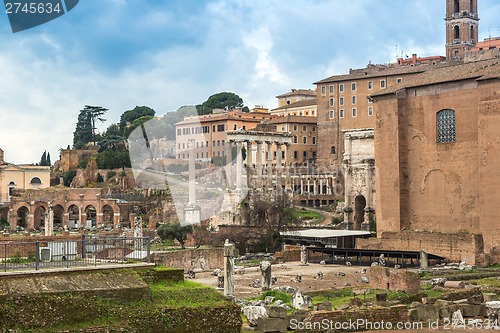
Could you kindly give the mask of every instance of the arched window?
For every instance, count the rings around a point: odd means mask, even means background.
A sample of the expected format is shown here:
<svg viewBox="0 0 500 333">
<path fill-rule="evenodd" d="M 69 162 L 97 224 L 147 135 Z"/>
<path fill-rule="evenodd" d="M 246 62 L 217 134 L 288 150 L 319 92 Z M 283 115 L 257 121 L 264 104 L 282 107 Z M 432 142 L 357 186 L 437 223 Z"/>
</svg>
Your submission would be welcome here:
<svg viewBox="0 0 500 333">
<path fill-rule="evenodd" d="M 31 185 L 41 185 L 42 183 L 39 177 L 33 177 L 30 182 Z"/>
<path fill-rule="evenodd" d="M 457 24 L 455 27 L 454 25 L 454 39 L 459 39 L 460 37 L 460 28 Z"/>
<path fill-rule="evenodd" d="M 459 6 L 460 0 L 454 0 L 454 13 L 458 13 L 460 11 L 460 7 Z"/>
<path fill-rule="evenodd" d="M 470 40 L 474 42 L 475 38 L 474 37 L 474 26 L 471 26 L 470 29 Z"/>
<path fill-rule="evenodd" d="M 331 154 L 336 154 L 336 147 L 335 146 L 331 146 Z"/>
<path fill-rule="evenodd" d="M 437 142 L 440 143 L 455 142 L 456 140 L 455 115 L 455 111 L 448 109 L 437 112 L 436 117 L 437 138 Z"/>
</svg>

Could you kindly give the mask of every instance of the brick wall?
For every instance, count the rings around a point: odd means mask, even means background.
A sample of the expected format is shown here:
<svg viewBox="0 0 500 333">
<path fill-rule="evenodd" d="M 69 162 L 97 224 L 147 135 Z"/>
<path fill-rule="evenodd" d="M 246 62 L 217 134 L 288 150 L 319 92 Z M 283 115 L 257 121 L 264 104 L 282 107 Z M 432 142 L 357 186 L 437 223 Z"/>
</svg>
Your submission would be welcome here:
<svg viewBox="0 0 500 333">
<path fill-rule="evenodd" d="M 482 236 L 480 235 L 457 233 L 420 232 L 404 231 L 400 232 L 386 232 L 382 233 L 380 238 L 357 239 L 356 244 L 356 248 L 361 249 L 373 249 L 396 250 L 404 249 L 410 251 L 425 251 L 428 253 L 444 257 L 449 260 L 459 262 L 464 261 L 470 264 L 481 264 L 483 249 Z"/>
<path fill-rule="evenodd" d="M 299 329 L 295 331 L 296 333 L 306 332 L 310 333 L 315 332 L 336 332 L 355 331 L 356 329 L 349 328 L 349 323 L 371 323 L 375 324 L 383 322 L 386 323 L 392 323 L 394 328 L 396 327 L 396 323 L 403 323 L 408 322 L 407 307 L 402 305 L 385 308 L 375 308 L 354 310 L 334 311 L 318 311 L 309 313 L 304 320 L 304 324 L 314 325 L 318 326 L 319 330 L 314 328 L 305 330 Z M 355 325 L 358 331 L 364 330 L 371 327 L 367 327 L 362 325 Z M 338 326 L 343 324 L 346 325 L 346 329 L 334 329 Z M 319 327 L 321 324 L 325 324 L 328 323 L 327 327 Z M 371 328 L 379 330 L 373 327 Z"/>
<path fill-rule="evenodd" d="M 416 293 L 419 291 L 420 283 L 420 279 L 418 274 L 407 270 L 391 269 L 381 266 L 375 266 L 370 268 L 370 288 L 377 289 L 384 289 L 389 290 L 404 291 L 408 293 Z"/>
<path fill-rule="evenodd" d="M 156 265 L 162 265 L 167 267 L 189 269 L 189 268 L 196 269 L 201 269 L 205 271 L 212 270 L 216 268 L 223 268 L 223 248 L 216 248 L 214 249 L 191 249 L 168 252 L 154 253 L 153 260 Z"/>
</svg>

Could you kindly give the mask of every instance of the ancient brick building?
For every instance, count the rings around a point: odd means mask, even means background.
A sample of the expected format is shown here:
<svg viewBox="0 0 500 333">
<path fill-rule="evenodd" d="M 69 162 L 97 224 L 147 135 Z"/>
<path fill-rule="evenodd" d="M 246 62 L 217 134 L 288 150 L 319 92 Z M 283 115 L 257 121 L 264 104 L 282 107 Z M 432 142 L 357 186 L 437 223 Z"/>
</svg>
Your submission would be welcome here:
<svg viewBox="0 0 500 333">
<path fill-rule="evenodd" d="M 435 66 L 422 74 L 409 78 L 397 86 L 389 88 L 372 95 L 376 109 L 385 111 L 375 114 L 375 139 L 377 222 L 378 239 L 366 242 L 362 247 L 379 247 L 390 249 L 396 244 L 410 250 L 423 250 L 457 260 L 464 260 L 473 263 L 483 262 L 490 255 L 491 262 L 500 262 L 500 257 L 495 256 L 500 238 L 500 226 L 496 209 L 500 200 L 500 141 L 498 133 L 500 126 L 500 59 L 494 59 L 460 64 Z M 466 246 L 455 253 L 447 253 L 458 238 Z"/>
</svg>

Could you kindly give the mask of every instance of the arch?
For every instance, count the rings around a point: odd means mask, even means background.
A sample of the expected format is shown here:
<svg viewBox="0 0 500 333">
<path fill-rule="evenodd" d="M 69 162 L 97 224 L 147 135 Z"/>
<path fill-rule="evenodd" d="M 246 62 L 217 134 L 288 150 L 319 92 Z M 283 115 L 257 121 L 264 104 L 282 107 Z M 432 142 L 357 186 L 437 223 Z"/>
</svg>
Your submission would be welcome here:
<svg viewBox="0 0 500 333">
<path fill-rule="evenodd" d="M 43 227 L 45 226 L 45 215 L 46 211 L 47 211 L 45 207 L 41 205 L 40 205 L 35 209 L 34 214 L 34 228 L 39 230 Z"/>
<path fill-rule="evenodd" d="M 8 193 L 9 197 L 13 195 L 13 191 L 16 187 L 16 183 L 14 181 L 10 181 L 8 185 Z"/>
<path fill-rule="evenodd" d="M 54 216 L 53 223 L 54 228 L 61 228 L 63 225 L 63 219 L 65 210 L 64 209 L 62 205 L 56 204 L 58 205 L 53 206 L 52 208 Z"/>
<path fill-rule="evenodd" d="M 453 29 L 454 29 L 454 39 L 460 39 L 460 27 L 457 25 L 455 25 Z"/>
<path fill-rule="evenodd" d="M 355 223 L 359 225 L 360 224 L 364 222 L 364 210 L 366 206 L 366 200 L 364 196 L 363 195 L 359 195 L 355 197 L 355 202 L 354 217 Z"/>
<path fill-rule="evenodd" d="M 114 212 L 113 208 L 109 205 L 104 205 L 102 208 L 103 220 L 103 224 L 106 225 L 113 225 L 114 221 Z"/>
<path fill-rule="evenodd" d="M 336 147 L 335 146 L 331 146 L 331 152 L 330 150 L 331 154 L 336 154 Z"/>
<path fill-rule="evenodd" d="M 86 221 L 86 228 L 96 227 L 97 216 L 97 212 L 96 208 L 92 205 L 88 205 L 85 209 Z"/>
<path fill-rule="evenodd" d="M 26 229 L 27 227 L 28 218 L 29 210 L 26 206 L 21 206 L 17 211 L 17 221 L 16 225 L 19 229 L 20 228 Z"/>
<path fill-rule="evenodd" d="M 30 180 L 30 184 L 33 185 L 41 185 L 42 183 L 41 179 L 38 177 L 34 177 Z"/>
<path fill-rule="evenodd" d="M 436 112 L 436 141 L 439 143 L 455 142 L 456 140 L 455 115 L 455 111 L 450 109 L 444 109 Z"/>
<path fill-rule="evenodd" d="M 74 205 L 70 205 L 67 212 L 68 212 L 69 216 L 69 227 L 72 228 L 78 228 L 80 225 L 80 209 L 77 205 L 73 204 Z"/>
</svg>

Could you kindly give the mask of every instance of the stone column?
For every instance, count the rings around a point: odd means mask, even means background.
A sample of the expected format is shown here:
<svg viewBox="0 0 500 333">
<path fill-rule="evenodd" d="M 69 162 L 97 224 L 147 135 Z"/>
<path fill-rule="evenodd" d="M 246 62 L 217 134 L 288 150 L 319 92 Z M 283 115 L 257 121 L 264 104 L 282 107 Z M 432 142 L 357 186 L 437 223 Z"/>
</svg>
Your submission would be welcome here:
<svg viewBox="0 0 500 333">
<path fill-rule="evenodd" d="M 286 179 L 285 183 L 286 183 L 285 187 L 287 191 L 289 191 L 293 190 L 291 182 L 291 174 L 290 176 L 291 169 L 290 171 L 291 165 L 291 160 L 290 156 L 291 150 L 291 144 L 289 143 L 285 143 L 286 150 L 285 151 L 285 157 Z"/>
<path fill-rule="evenodd" d="M 247 185 L 249 188 L 253 187 L 253 174 L 254 174 L 253 170 L 252 141 L 246 141 L 246 155 L 247 175 Z"/>
<path fill-rule="evenodd" d="M 257 173 L 257 177 L 256 181 L 257 189 L 261 190 L 262 188 L 262 166 L 263 168 L 262 161 L 262 148 L 263 142 L 261 141 L 256 141 L 257 145 L 256 163 Z"/>
<path fill-rule="evenodd" d="M 300 180 L 300 193 L 301 195 L 304 194 L 304 182 L 302 178 L 301 176 L 298 177 L 301 177 Z"/>
<path fill-rule="evenodd" d="M 45 236 L 52 236 L 54 235 L 53 230 L 53 224 L 54 214 L 51 206 L 49 206 L 48 211 L 48 213 L 46 213 L 45 220 Z"/>
<path fill-rule="evenodd" d="M 262 280 L 261 284 L 262 288 L 262 291 L 270 290 L 271 282 L 271 263 L 268 261 L 262 261 L 260 264 L 260 268 L 262 275 Z"/>
<path fill-rule="evenodd" d="M 272 171 L 273 165 L 273 155 L 272 148 L 273 142 L 269 141 L 265 143 L 267 143 L 268 158 L 267 159 L 267 184 L 268 188 L 272 188 L 272 179 L 273 175 Z"/>
<path fill-rule="evenodd" d="M 226 150 L 225 154 L 226 162 L 225 166 L 226 180 L 226 189 L 231 191 L 232 183 L 232 142 L 227 140 L 226 145 Z"/>
<path fill-rule="evenodd" d="M 423 251 L 420 251 L 420 269 L 424 270 L 428 269 L 428 257 L 427 252 Z"/>
<path fill-rule="evenodd" d="M 321 195 L 325 194 L 323 191 L 323 187 L 324 183 L 323 179 L 320 179 L 319 183 L 320 182 L 319 194 Z"/>
<path fill-rule="evenodd" d="M 277 188 L 281 193 L 282 187 L 282 176 L 283 172 L 282 161 L 282 149 L 281 144 L 280 142 L 276 142 L 276 184 Z"/>
<path fill-rule="evenodd" d="M 234 263 L 233 261 L 235 245 L 231 243 L 230 244 L 227 238 L 224 245 L 224 295 L 227 296 L 232 297 L 234 293 L 234 282 L 233 278 L 234 270 Z"/>
<path fill-rule="evenodd" d="M 242 181 L 243 165 L 242 148 L 242 144 L 241 140 L 236 142 L 237 151 L 236 172 L 236 190 L 241 190 L 242 186 Z"/>
</svg>

